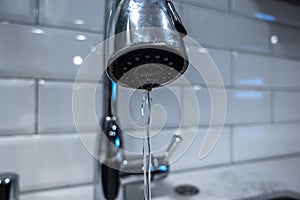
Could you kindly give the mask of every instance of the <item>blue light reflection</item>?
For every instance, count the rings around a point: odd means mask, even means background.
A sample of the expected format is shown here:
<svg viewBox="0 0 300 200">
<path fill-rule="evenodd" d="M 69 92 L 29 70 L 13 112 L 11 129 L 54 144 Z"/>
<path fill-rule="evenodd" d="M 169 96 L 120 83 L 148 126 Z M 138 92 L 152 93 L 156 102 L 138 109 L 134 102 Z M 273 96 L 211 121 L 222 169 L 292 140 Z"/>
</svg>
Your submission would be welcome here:
<svg viewBox="0 0 300 200">
<path fill-rule="evenodd" d="M 118 149 L 119 148 L 121 144 L 120 139 L 119 137 L 116 137 L 115 141 L 115 145 Z"/>
<path fill-rule="evenodd" d="M 276 17 L 272 15 L 264 13 L 258 13 L 260 12 L 256 13 L 255 12 L 255 17 L 262 20 L 267 21 L 269 21 L 274 22 L 276 19 Z"/>
<path fill-rule="evenodd" d="M 164 171 L 162 172 L 168 171 L 168 166 L 160 166 L 158 167 L 159 171 Z"/>
<path fill-rule="evenodd" d="M 116 88 L 117 84 L 114 82 L 112 82 L 112 99 L 115 100 L 116 100 L 117 93 L 116 92 Z"/>
</svg>

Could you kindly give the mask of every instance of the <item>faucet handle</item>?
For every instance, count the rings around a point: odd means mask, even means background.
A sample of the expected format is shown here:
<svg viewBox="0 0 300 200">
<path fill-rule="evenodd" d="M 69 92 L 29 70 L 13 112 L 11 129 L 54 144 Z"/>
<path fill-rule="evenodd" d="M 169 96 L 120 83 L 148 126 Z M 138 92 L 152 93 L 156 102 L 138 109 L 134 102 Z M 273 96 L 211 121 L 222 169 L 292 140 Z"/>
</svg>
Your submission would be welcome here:
<svg viewBox="0 0 300 200">
<path fill-rule="evenodd" d="M 0 174 L 0 199 L 3 200 L 19 200 L 19 176 L 15 173 L 2 173 L 4 174 Z"/>
<path fill-rule="evenodd" d="M 187 35 L 187 31 L 182 22 L 180 18 L 178 13 L 177 12 L 174 5 L 170 0 L 166 0 L 170 13 L 172 19 L 175 27 L 177 31 L 183 34 L 183 37 Z"/>
<path fill-rule="evenodd" d="M 163 155 L 163 160 L 164 162 L 168 162 L 170 158 L 174 153 L 177 147 L 181 142 L 182 141 L 182 137 L 179 135 L 173 135 L 173 136 Z"/>
</svg>

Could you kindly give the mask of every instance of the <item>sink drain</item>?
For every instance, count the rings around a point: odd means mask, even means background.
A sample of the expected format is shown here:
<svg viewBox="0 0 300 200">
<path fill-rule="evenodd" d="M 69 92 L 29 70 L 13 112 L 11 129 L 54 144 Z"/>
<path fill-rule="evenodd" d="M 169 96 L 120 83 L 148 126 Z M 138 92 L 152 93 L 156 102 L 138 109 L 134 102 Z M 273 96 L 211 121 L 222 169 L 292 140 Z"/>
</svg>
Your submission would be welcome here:
<svg viewBox="0 0 300 200">
<path fill-rule="evenodd" d="M 196 187 L 192 185 L 179 185 L 181 186 L 177 186 L 175 189 L 175 192 L 181 195 L 186 196 L 190 196 L 195 195 L 199 193 L 199 189 Z"/>
</svg>

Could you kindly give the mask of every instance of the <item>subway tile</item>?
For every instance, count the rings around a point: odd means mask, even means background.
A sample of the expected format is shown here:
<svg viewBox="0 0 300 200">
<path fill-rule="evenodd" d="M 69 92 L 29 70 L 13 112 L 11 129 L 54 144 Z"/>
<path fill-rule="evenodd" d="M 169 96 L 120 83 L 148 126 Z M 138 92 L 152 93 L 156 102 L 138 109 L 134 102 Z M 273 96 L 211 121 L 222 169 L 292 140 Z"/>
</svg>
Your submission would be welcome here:
<svg viewBox="0 0 300 200">
<path fill-rule="evenodd" d="M 251 123 L 270 122 L 271 110 L 270 101 L 270 92 L 264 91 L 240 90 L 236 90 L 226 89 L 226 114 L 225 123 L 228 124 Z M 183 124 L 186 126 L 209 125 L 211 118 L 211 98 L 208 90 L 201 88 L 184 88 L 182 93 L 183 111 Z M 215 125 L 222 125 L 222 113 L 219 112 L 223 106 L 222 102 L 218 105 L 214 105 L 214 109 L 216 110 L 216 114 L 217 120 L 211 123 Z M 222 90 L 218 89 L 212 89 L 215 95 L 219 99 L 222 94 Z"/>
<path fill-rule="evenodd" d="M 80 131 L 93 131 L 97 130 L 98 121 L 100 120 L 102 107 L 102 86 L 98 85 L 96 93 L 95 102 L 97 102 L 95 106 L 98 119 L 95 119 L 94 116 L 84 112 L 88 107 L 87 103 L 88 99 L 86 101 L 84 100 L 77 106 L 72 107 L 72 102 L 73 88 L 74 84 L 71 82 L 54 82 L 41 80 L 39 83 L 39 87 L 38 122 L 38 129 L 39 133 L 58 132 L 72 132 L 76 131 L 75 122 L 73 117 L 73 113 L 83 113 L 83 117 L 79 119 L 75 118 L 81 121 L 76 123 Z M 77 94 L 89 95 L 88 91 L 93 87 L 93 83 L 80 83 L 78 88 L 80 93 Z"/>
<path fill-rule="evenodd" d="M 288 125 L 277 125 L 257 126 L 259 125 L 248 127 L 235 127 L 233 130 L 233 157 L 234 161 L 238 161 L 276 156 L 294 153 L 299 153 L 300 151 L 299 143 L 300 137 L 299 131 L 300 127 L 298 124 L 290 124 Z"/>
<path fill-rule="evenodd" d="M 35 22 L 35 18 L 37 14 L 36 1 L 34 0 L 1 0 L 0 5 L 0 19 L 3 20 L 10 20 L 24 22 L 30 23 L 34 23 Z"/>
<path fill-rule="evenodd" d="M 222 77 L 225 86 L 226 85 L 231 85 L 231 73 L 230 75 L 231 69 L 231 64 L 230 53 L 229 51 L 213 49 L 207 49 L 205 50 L 209 53 L 206 55 L 210 56 L 210 59 L 209 59 L 211 63 L 206 64 L 208 65 L 202 64 L 196 65 L 193 63 L 190 64 L 187 70 L 183 75 L 182 78 L 178 79 L 175 83 L 182 84 L 180 83 L 185 83 L 186 81 L 190 84 L 202 84 L 200 85 L 206 84 L 204 80 L 200 74 L 203 66 L 210 67 L 210 65 L 215 65 L 219 71 Z M 216 86 L 220 85 L 217 83 L 212 83 Z M 184 77 L 185 81 L 182 80 Z"/>
<path fill-rule="evenodd" d="M 204 9 L 197 7 L 185 4 L 183 4 L 183 21 L 189 33 L 189 36 L 193 38 L 202 45 L 207 46 L 205 45 L 216 47 L 234 49 L 242 49 L 263 52 L 269 52 L 269 27 L 267 23 L 243 17 L 238 17 L 235 15 Z"/>
<path fill-rule="evenodd" d="M 40 3 L 40 20 L 39 20 L 41 24 L 47 24 L 60 26 L 65 27 L 75 28 L 96 31 L 103 31 L 104 25 L 105 5 L 105 1 L 103 0 L 75 1 L 69 0 L 41 0 Z"/>
<path fill-rule="evenodd" d="M 59 189 L 55 190 L 43 191 L 38 192 L 21 194 L 20 199 L 23 200 L 66 200 L 70 199 L 75 200 L 83 200 L 81 199 L 88 200 L 92 200 L 93 198 L 93 188 L 92 184 L 87 186 L 74 187 Z"/>
<path fill-rule="evenodd" d="M 299 105 L 300 107 L 300 92 L 283 92 L 275 91 L 273 97 L 273 120 L 276 121 L 283 121 L 296 120 L 300 120 Z"/>
<path fill-rule="evenodd" d="M 270 107 L 271 101 L 270 92 L 264 91 L 239 90 L 232 90 L 228 92 L 228 96 L 227 118 L 228 116 L 226 123 L 234 124 L 241 123 L 251 123 L 270 122 L 271 110 L 271 105 Z"/>
<path fill-rule="evenodd" d="M 229 1 L 227 0 L 185 0 L 184 3 L 190 3 L 194 5 L 207 7 L 209 8 L 213 8 L 215 9 L 228 11 L 229 9 Z"/>
<path fill-rule="evenodd" d="M 150 95 L 152 99 L 151 124 L 153 128 L 158 128 L 176 127 L 180 126 L 181 122 L 181 113 L 180 88 L 173 86 L 163 86 L 165 87 L 156 88 L 151 91 Z M 126 129 L 142 128 L 144 125 L 144 120 L 142 116 L 141 108 L 144 91 L 125 88 L 120 86 L 118 89 L 117 104 L 117 114 L 119 118 L 120 122 L 121 128 Z"/>
<path fill-rule="evenodd" d="M 299 20 L 300 16 L 300 8 L 291 4 L 286 3 L 281 1 L 265 0 L 264 1 L 258 0 L 251 0 L 245 1 L 235 0 L 231 0 L 232 10 L 235 13 L 257 18 L 258 19 L 268 21 L 274 21 L 286 24 L 294 25 L 299 26 L 300 24 Z"/>
<path fill-rule="evenodd" d="M 270 31 L 271 37 L 271 48 L 271 53 L 277 56 L 289 57 L 294 58 L 300 58 L 299 52 L 300 50 L 300 41 L 299 39 L 300 31 L 299 29 L 291 28 L 284 26 L 283 26 L 272 24 L 271 27 Z M 278 39 L 273 39 L 276 38 Z"/>
<path fill-rule="evenodd" d="M 230 157 L 230 132 L 228 128 L 224 128 L 222 132 L 220 137 L 217 143 L 211 152 L 205 158 L 201 159 L 199 157 L 200 148 L 203 142 L 206 135 L 207 129 L 199 129 L 196 136 L 191 145 L 184 153 L 175 163 L 171 165 L 171 170 L 175 170 L 174 171 L 186 169 L 214 165 L 229 163 L 230 163 L 231 158 Z M 219 131 L 216 129 L 212 129 L 212 131 Z"/>
<path fill-rule="evenodd" d="M 1 45 L 0 50 L 0 58 L 1 62 L 0 67 L 0 72 L 1 76 L 12 77 L 48 78 L 55 79 L 74 79 L 79 68 L 79 66 L 73 63 L 79 64 L 88 54 L 101 40 L 102 36 L 99 34 L 94 34 L 63 30 L 48 28 L 33 26 L 29 26 L 10 24 L 0 24 L 0 41 Z M 85 40 L 77 40 L 78 37 L 85 38 Z M 87 77 L 88 79 L 92 77 Z"/>
<path fill-rule="evenodd" d="M 132 129 L 130 130 L 124 130 L 123 133 L 123 140 L 124 144 L 123 148 L 128 155 L 140 155 L 142 159 L 143 146 L 145 135 L 145 130 L 143 129 Z M 154 156 L 162 156 L 164 152 L 161 152 L 162 149 L 166 149 L 172 140 L 173 135 L 177 134 L 179 130 L 177 129 L 162 129 L 164 130 L 151 128 L 150 132 L 151 142 L 151 151 Z M 127 158 L 128 162 L 130 162 L 129 158 L 128 160 Z"/>
<path fill-rule="evenodd" d="M 300 72 L 300 61 L 264 56 L 254 55 L 234 52 L 233 56 L 234 64 L 233 74 L 234 80 L 234 84 L 237 85 L 257 86 L 279 88 L 300 88 L 300 78 L 299 80 Z"/>
<path fill-rule="evenodd" d="M 1 96 L 0 101 L 0 135 L 17 134 L 30 134 L 34 133 L 35 123 L 35 82 L 31 80 L 11 79 L 0 79 L 0 92 Z"/>
<path fill-rule="evenodd" d="M 21 191 L 24 191 L 63 186 L 74 184 L 92 182 L 93 166 L 93 162 L 92 157 L 86 150 L 80 141 L 77 134 L 64 134 L 54 135 L 42 135 L 9 137 L 0 137 L 0 159 L 4 162 L 1 162 L 0 169 L 1 172 L 5 172 L 9 171 L 18 173 L 20 176 L 20 183 Z M 81 137 L 85 137 L 85 141 L 94 141 L 95 134 L 89 133 Z"/>
</svg>

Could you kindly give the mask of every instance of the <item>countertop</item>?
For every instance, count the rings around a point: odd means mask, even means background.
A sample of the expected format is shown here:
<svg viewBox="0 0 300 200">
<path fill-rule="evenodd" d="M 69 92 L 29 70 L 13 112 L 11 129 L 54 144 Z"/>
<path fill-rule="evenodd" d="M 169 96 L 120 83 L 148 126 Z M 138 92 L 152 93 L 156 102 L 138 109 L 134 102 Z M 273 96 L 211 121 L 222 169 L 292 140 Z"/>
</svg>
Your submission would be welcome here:
<svg viewBox="0 0 300 200">
<path fill-rule="evenodd" d="M 299 198 L 300 190 L 300 160 L 299 156 L 294 158 L 284 159 L 273 161 L 260 162 L 247 164 L 247 163 L 239 165 L 205 170 L 192 170 L 188 172 L 173 174 L 157 185 L 153 185 L 153 197 L 158 196 L 152 200 L 172 200 L 176 199 L 181 200 L 217 199 L 260 199 L 272 196 L 273 195 L 280 195 L 288 193 L 289 195 L 293 195 Z M 174 188 L 182 184 L 189 184 L 197 186 L 200 190 L 200 194 L 190 197 L 183 197 L 174 193 Z"/>
<path fill-rule="evenodd" d="M 192 170 L 184 172 L 179 172 L 171 173 L 166 179 L 152 184 L 152 200 L 205 200 L 246 199 L 262 199 L 274 195 L 289 194 L 298 197 L 297 194 L 300 194 L 300 156 L 296 156 L 288 158 L 264 161 L 262 162 L 252 162 L 223 167 L 219 167 L 196 170 Z M 91 185 L 82 187 L 68 188 L 59 190 L 39 192 L 39 193 L 25 194 L 21 196 L 21 200 L 69 200 L 70 198 L 74 200 L 92 200 L 92 196 L 93 190 Z M 200 190 L 200 193 L 194 196 L 187 197 L 178 195 L 174 192 L 174 188 L 182 184 L 189 184 L 197 186 Z"/>
</svg>

